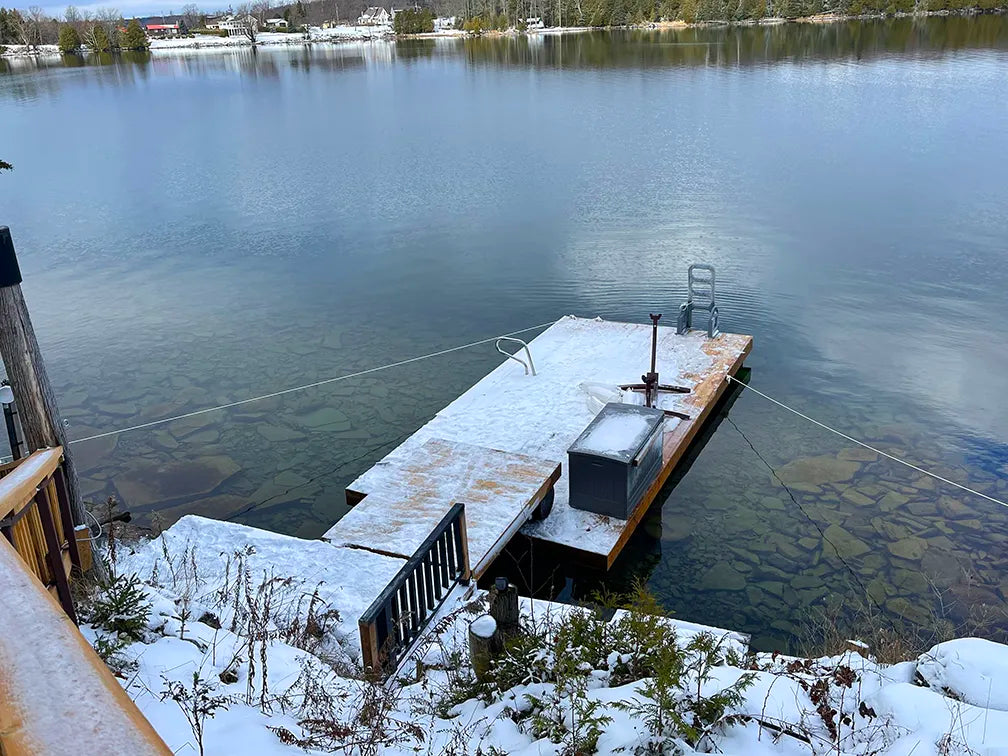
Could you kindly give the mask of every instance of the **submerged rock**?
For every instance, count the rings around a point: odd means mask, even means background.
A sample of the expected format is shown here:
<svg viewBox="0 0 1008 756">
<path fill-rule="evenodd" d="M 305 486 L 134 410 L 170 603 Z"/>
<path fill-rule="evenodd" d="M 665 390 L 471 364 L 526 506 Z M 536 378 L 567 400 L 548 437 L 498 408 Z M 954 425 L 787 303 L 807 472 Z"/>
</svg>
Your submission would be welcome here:
<svg viewBox="0 0 1008 756">
<path fill-rule="evenodd" d="M 746 584 L 745 576 L 733 567 L 730 563 L 722 561 L 709 568 L 700 579 L 700 588 L 704 590 L 719 590 L 738 591 L 743 589 Z"/>
<path fill-rule="evenodd" d="M 912 623 L 918 625 L 927 625 L 933 618 L 932 614 L 929 610 L 918 605 L 903 597 L 896 597 L 886 601 L 885 606 L 887 610 Z"/>
<path fill-rule="evenodd" d="M 911 536 L 888 544 L 888 550 L 895 556 L 913 561 L 917 561 L 922 558 L 927 548 L 927 541 L 922 538 Z"/>
<path fill-rule="evenodd" d="M 887 583 L 880 578 L 877 577 L 870 581 L 866 587 L 867 592 L 870 598 L 875 602 L 879 604 L 884 604 L 888 596 L 889 591 Z"/>
<path fill-rule="evenodd" d="M 827 540 L 833 544 L 841 558 L 848 559 L 847 558 L 860 556 L 867 553 L 872 549 L 863 541 L 836 524 L 831 524 L 824 532 Z"/>
<path fill-rule="evenodd" d="M 841 494 L 842 499 L 858 506 L 870 506 L 875 504 L 875 500 L 863 494 L 856 487 L 852 486 L 844 490 Z"/>
<path fill-rule="evenodd" d="M 878 505 L 883 512 L 891 512 L 905 505 L 910 499 L 907 495 L 890 490 L 879 500 Z"/>
<path fill-rule="evenodd" d="M 304 438 L 304 434 L 291 428 L 279 425 L 272 425 L 263 423 L 256 426 L 256 430 L 262 437 L 271 442 L 275 442 L 290 441 Z"/>
<path fill-rule="evenodd" d="M 878 460 L 878 454 L 860 446 L 857 446 L 845 449 L 838 452 L 837 457 L 842 460 L 862 462 L 873 462 Z"/>
<path fill-rule="evenodd" d="M 961 501 L 947 495 L 939 496 L 937 504 L 938 508 L 945 517 L 949 519 L 961 519 L 968 518 L 974 515 L 974 511 Z"/>
<path fill-rule="evenodd" d="M 839 459 L 831 455 L 823 455 L 795 460 L 781 467 L 778 472 L 782 480 L 790 487 L 800 490 L 814 489 L 818 491 L 820 485 L 828 483 L 841 483 L 851 480 L 860 469 L 860 463 L 852 461 Z"/>
<path fill-rule="evenodd" d="M 135 465 L 128 472 L 115 478 L 114 483 L 126 504 L 131 506 L 149 504 L 208 493 L 214 490 L 241 469 L 240 465 L 228 456 L 214 455 L 187 461 L 174 461 L 164 464 L 146 462 Z"/>
<path fill-rule="evenodd" d="M 688 539 L 693 530 L 694 518 L 683 515 L 665 515 L 660 522 L 660 538 L 667 542 L 676 542 Z"/>
<path fill-rule="evenodd" d="M 341 411 L 333 407 L 323 407 L 297 417 L 300 424 L 315 431 L 346 431 L 351 429 L 351 423 L 348 417 Z"/>
</svg>

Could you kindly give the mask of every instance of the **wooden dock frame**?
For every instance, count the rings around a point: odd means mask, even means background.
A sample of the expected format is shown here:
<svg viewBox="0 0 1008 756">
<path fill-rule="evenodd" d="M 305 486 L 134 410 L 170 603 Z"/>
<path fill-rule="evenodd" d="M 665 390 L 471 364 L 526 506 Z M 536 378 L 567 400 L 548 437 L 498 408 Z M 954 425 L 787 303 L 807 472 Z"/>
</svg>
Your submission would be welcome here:
<svg viewBox="0 0 1008 756">
<path fill-rule="evenodd" d="M 512 510 L 511 519 L 495 510 L 486 524 L 473 507 L 469 534 L 496 545 L 494 549 L 474 549 L 473 558 L 477 578 L 491 566 L 483 558 L 519 532 L 539 545 L 551 544 L 586 565 L 609 570 L 731 384 L 727 377 L 737 375 L 752 349 L 752 336 L 722 333 L 712 338 L 697 329 L 682 334 L 669 327 L 658 328 L 657 363 L 663 381 L 690 388 L 686 393 L 660 393 L 657 406 L 675 413 L 665 421 L 662 467 L 628 520 L 570 508 L 565 450 L 600 408 L 592 406 L 590 386 L 608 387 L 631 381 L 651 351 L 652 328 L 647 325 L 571 317 L 563 317 L 529 344 L 539 369 L 536 376 L 525 375 L 520 365 L 507 360 L 469 389 L 368 471 L 346 487 L 348 504 L 367 507 L 369 514 L 352 512 L 325 535 L 334 543 L 407 557 L 430 529 L 417 533 L 418 517 L 433 526 L 454 500 L 486 508 Z M 546 519 L 526 519 L 522 513 L 549 471 L 560 465 L 560 476 L 550 475 L 556 495 L 552 513 Z M 397 527 L 405 528 L 400 548 L 391 549 Z M 531 472 L 542 476 L 532 485 Z"/>
<path fill-rule="evenodd" d="M 346 488 L 347 502 L 355 509 L 329 530 L 323 539 L 355 553 L 368 552 L 374 558 L 409 559 L 455 502 L 464 503 L 473 578 L 491 577 L 501 554 L 516 555 L 507 545 L 525 539 L 551 562 L 609 571 L 676 471 L 690 464 L 725 398 L 732 396 L 730 376 L 738 376 L 752 348 L 752 336 L 724 333 L 711 338 L 704 332 L 658 327 L 657 361 L 663 382 L 688 387 L 687 392 L 661 392 L 657 406 L 670 412 L 663 429 L 661 468 L 628 519 L 622 519 L 570 508 L 566 450 L 601 408 L 616 387 L 633 381 L 652 345 L 651 326 L 571 317 L 563 317 L 529 344 L 536 360 L 537 374 L 527 375 L 511 361 L 504 361 Z M 383 668 L 369 621 L 361 624 L 364 653 Z M 398 593 L 400 609 L 407 607 L 404 618 L 413 625 L 412 598 L 407 587 L 404 600 Z M 537 507 L 552 502 L 553 512 L 543 519 Z M 388 596 L 391 586 L 375 592 L 376 599 Z"/>
</svg>

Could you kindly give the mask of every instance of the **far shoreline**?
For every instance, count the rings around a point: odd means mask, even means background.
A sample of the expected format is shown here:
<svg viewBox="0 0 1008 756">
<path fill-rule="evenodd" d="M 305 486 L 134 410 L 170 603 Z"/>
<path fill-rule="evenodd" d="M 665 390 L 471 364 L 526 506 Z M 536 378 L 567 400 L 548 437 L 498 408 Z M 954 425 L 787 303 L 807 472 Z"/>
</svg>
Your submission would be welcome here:
<svg viewBox="0 0 1008 756">
<path fill-rule="evenodd" d="M 269 33 L 261 35 L 254 43 L 246 38 L 224 38 L 208 35 L 152 41 L 148 50 L 115 52 L 146 52 L 152 55 L 196 50 L 221 52 L 247 49 L 292 47 L 333 46 L 365 42 L 411 40 L 519 37 L 531 37 L 622 30 L 657 31 L 714 28 L 772 26 L 791 24 L 810 24 L 821 25 L 854 21 L 876 21 L 889 19 L 958 17 L 971 18 L 986 15 L 1004 15 L 1008 9 L 979 10 L 974 8 L 960 11 L 943 10 L 905 13 L 848 15 L 829 13 L 794 18 L 774 17 L 739 21 L 721 20 L 689 22 L 681 20 L 651 22 L 640 24 L 605 26 L 564 26 L 522 30 L 514 29 L 473 32 L 456 29 L 422 33 L 397 35 L 386 28 L 341 26 L 337 32 L 307 38 L 299 33 Z M 69 55 L 80 57 L 97 54 L 86 48 L 77 53 L 61 53 L 56 45 L 43 45 L 33 50 L 27 50 L 24 45 L 7 45 L 0 59 L 53 58 Z"/>
</svg>

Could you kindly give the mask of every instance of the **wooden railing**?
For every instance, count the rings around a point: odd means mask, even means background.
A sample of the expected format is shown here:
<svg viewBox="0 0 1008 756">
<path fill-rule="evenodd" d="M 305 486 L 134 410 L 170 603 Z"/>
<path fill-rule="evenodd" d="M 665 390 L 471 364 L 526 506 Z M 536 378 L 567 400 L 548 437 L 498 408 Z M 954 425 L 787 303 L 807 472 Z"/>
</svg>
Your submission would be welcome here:
<svg viewBox="0 0 1008 756">
<path fill-rule="evenodd" d="M 53 593 L 68 616 L 76 623 L 76 616 L 70 592 L 69 582 L 72 568 L 81 566 L 62 468 L 62 448 L 56 447 L 37 451 L 27 457 L 0 467 L 0 531 L 25 563 L 29 572 L 35 576 Z"/>
<path fill-rule="evenodd" d="M 470 571 L 464 504 L 456 503 L 361 617 L 359 623 L 364 669 L 381 677 L 394 670 L 404 654 L 430 621 L 456 583 L 469 581 Z"/>
<path fill-rule="evenodd" d="M 168 756 L 172 753 L 60 606 L 23 559 L 6 540 L 0 539 L 0 744 L 0 754 L 7 756 L 41 756 L 45 754 L 98 754 L 102 756 Z"/>
</svg>

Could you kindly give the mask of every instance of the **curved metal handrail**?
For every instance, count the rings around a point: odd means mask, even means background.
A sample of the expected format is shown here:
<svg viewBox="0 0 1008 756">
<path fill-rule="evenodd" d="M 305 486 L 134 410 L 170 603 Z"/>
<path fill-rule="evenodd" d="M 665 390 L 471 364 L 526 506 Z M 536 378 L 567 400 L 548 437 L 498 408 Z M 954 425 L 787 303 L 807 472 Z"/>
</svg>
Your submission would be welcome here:
<svg viewBox="0 0 1008 756">
<path fill-rule="evenodd" d="M 518 338 L 505 336 L 497 339 L 495 343 L 496 350 L 503 355 L 522 364 L 525 370 L 525 374 L 529 375 L 531 368 L 531 375 L 536 377 L 536 372 L 528 344 L 523 340 Z M 506 352 L 499 344 L 503 341 L 508 341 L 515 342 L 521 345 L 524 349 L 528 358 L 528 365 L 514 354 Z"/>
</svg>

